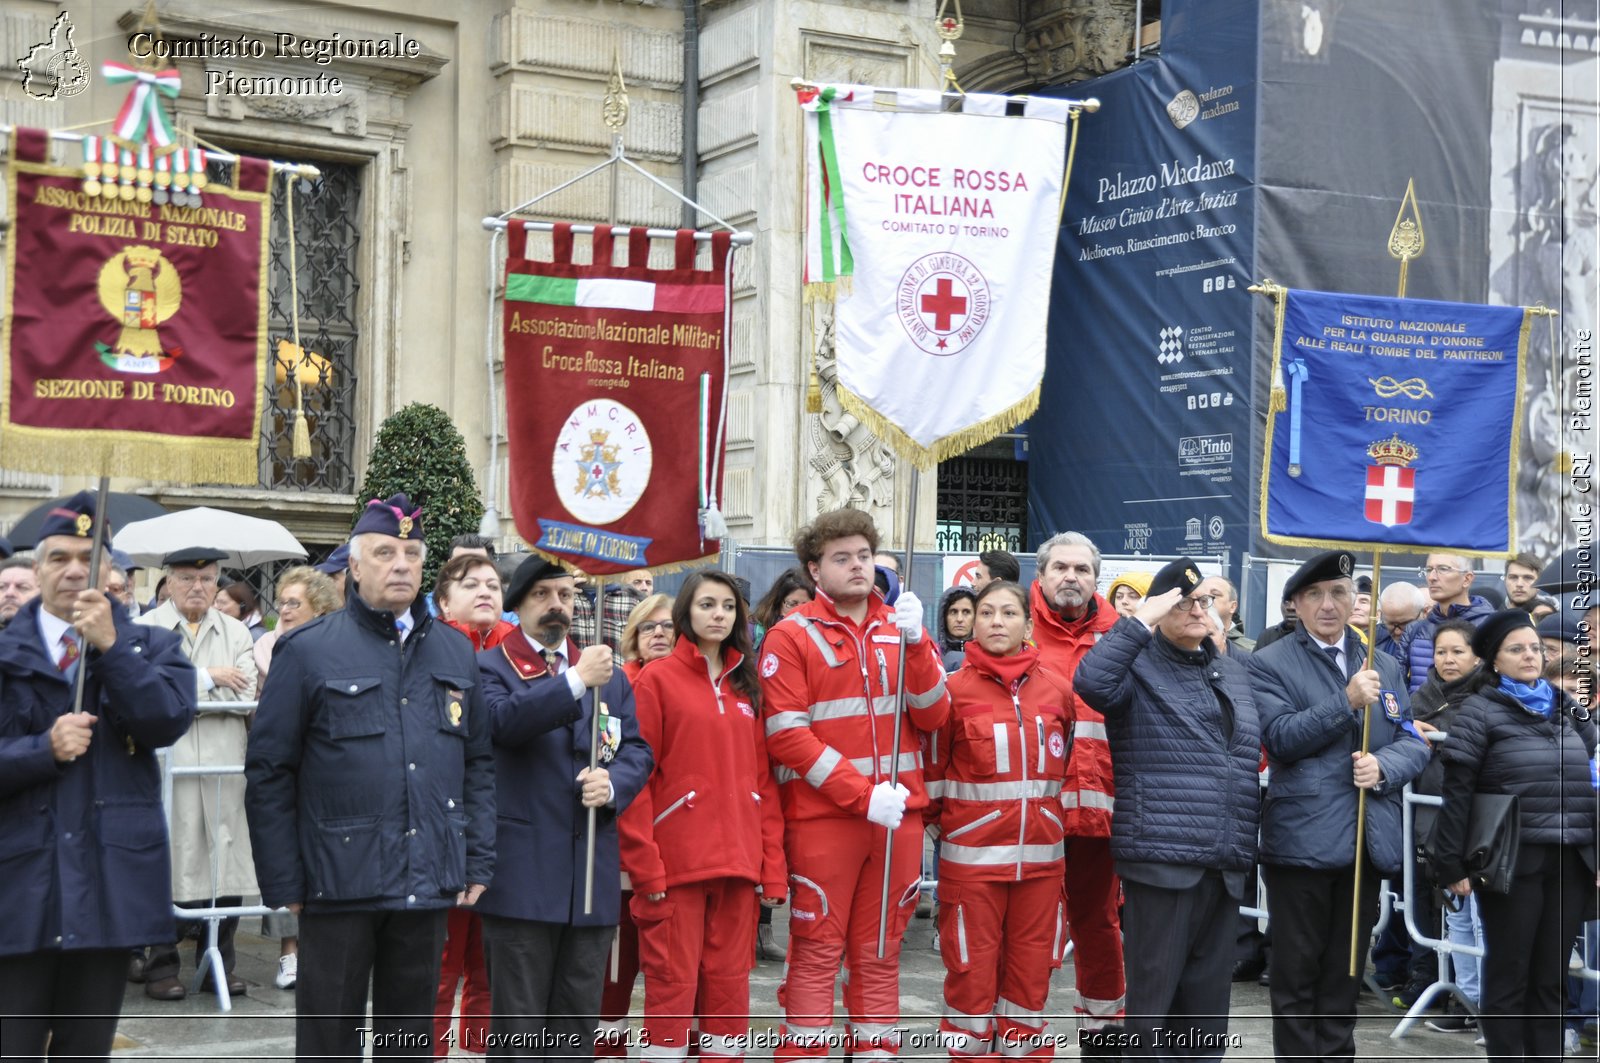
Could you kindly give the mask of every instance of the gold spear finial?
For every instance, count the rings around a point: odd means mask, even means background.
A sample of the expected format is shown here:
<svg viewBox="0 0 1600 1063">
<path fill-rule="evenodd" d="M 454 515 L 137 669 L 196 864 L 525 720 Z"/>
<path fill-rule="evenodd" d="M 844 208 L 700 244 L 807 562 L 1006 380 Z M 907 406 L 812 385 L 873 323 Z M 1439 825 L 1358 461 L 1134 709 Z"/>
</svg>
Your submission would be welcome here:
<svg viewBox="0 0 1600 1063">
<path fill-rule="evenodd" d="M 603 122 L 614 137 L 619 137 L 629 118 L 629 100 L 623 77 L 619 45 L 614 51 L 614 65 L 608 81 L 603 103 L 602 114 Z"/>
<path fill-rule="evenodd" d="M 1408 268 L 1411 259 L 1420 257 L 1425 247 L 1425 235 L 1414 192 L 1414 180 L 1408 179 L 1408 185 L 1394 225 L 1388 238 L 1388 251 L 1391 256 L 1401 261 L 1397 296 L 1404 297 L 1406 292 Z"/>
</svg>

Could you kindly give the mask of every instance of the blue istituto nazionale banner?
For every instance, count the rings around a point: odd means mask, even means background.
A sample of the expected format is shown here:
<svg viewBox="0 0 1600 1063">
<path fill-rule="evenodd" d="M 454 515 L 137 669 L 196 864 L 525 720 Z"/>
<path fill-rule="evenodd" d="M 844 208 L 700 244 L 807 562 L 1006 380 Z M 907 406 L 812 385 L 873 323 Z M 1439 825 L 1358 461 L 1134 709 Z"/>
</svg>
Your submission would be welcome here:
<svg viewBox="0 0 1600 1063">
<path fill-rule="evenodd" d="M 1516 442 L 1520 434 L 1523 360 L 1530 312 L 1522 308 L 1293 290 L 1281 294 L 1282 325 L 1274 350 L 1273 399 L 1261 487 L 1262 535 L 1273 543 L 1329 547 L 1400 547 L 1497 556 L 1514 553 Z"/>
</svg>

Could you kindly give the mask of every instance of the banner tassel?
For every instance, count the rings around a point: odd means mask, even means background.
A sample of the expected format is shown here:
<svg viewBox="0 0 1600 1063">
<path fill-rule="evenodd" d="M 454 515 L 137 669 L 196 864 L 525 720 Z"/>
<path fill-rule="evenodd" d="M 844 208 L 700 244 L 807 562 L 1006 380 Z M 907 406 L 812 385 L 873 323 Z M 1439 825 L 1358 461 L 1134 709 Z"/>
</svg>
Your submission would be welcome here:
<svg viewBox="0 0 1600 1063">
<path fill-rule="evenodd" d="M 312 456 L 309 428 L 304 404 L 303 385 L 300 375 L 300 363 L 306 360 L 299 333 L 297 269 L 297 245 L 295 236 L 293 186 L 299 175 L 291 171 L 286 180 L 286 203 L 290 282 L 290 313 L 296 353 L 294 371 L 296 402 L 291 448 L 292 459 L 305 460 Z"/>
</svg>

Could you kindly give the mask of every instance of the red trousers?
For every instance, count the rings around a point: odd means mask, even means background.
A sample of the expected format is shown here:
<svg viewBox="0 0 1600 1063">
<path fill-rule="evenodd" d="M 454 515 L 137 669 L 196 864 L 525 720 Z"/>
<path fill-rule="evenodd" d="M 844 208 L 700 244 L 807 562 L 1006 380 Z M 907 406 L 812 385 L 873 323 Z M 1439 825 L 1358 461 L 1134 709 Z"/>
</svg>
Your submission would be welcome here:
<svg viewBox="0 0 1600 1063">
<path fill-rule="evenodd" d="M 858 1063 L 894 1058 L 898 1053 L 899 985 L 898 972 L 901 935 L 916 906 L 922 853 L 922 821 L 913 813 L 895 831 L 884 958 L 877 958 L 877 945 L 884 863 L 885 830 L 864 819 L 835 818 L 789 821 L 785 841 L 791 888 L 790 940 L 784 977 L 778 989 L 779 1005 L 784 1009 L 783 1038 L 775 1054 L 775 1062 L 826 1058 L 833 1019 L 834 988 L 842 967 L 848 971 L 843 994 L 850 1019 L 849 1049 Z"/>
<path fill-rule="evenodd" d="M 632 890 L 624 890 L 616 942 L 608 961 L 606 978 L 603 988 L 598 1036 L 594 1050 L 596 1058 L 623 1058 L 627 1056 L 628 1041 L 625 1035 L 635 982 L 640 969 L 638 933 L 630 909 Z"/>
<path fill-rule="evenodd" d="M 698 1015 L 701 1059 L 741 1059 L 745 1055 L 749 1029 L 749 973 L 753 965 L 758 901 L 754 883 L 728 877 L 667 888 L 665 899 L 652 902 L 636 892 L 633 901 L 640 965 L 645 981 L 642 1060 L 683 1060 L 688 1056 L 691 1025 Z"/>
<path fill-rule="evenodd" d="M 1069 836 L 1065 840 L 1065 873 L 1066 907 L 1073 947 L 1078 1002 L 1076 1007 L 1080 1028 L 1097 1029 L 1109 1022 L 1121 1022 L 1125 1006 L 1125 985 L 1119 910 L 1120 883 L 1114 871 L 1109 838 Z"/>
<path fill-rule="evenodd" d="M 1006 1059 L 1051 1059 L 1054 1055 L 1045 1014 L 1052 971 L 1060 965 L 1065 945 L 1065 914 L 1060 877 L 1052 874 L 1016 882 L 970 882 L 941 878 L 939 926 L 942 958 L 947 972 L 944 985 L 945 1013 L 940 1025 L 941 1040 L 952 1059 L 995 1057 Z"/>
<path fill-rule="evenodd" d="M 466 1051 L 481 1054 L 486 1051 L 491 1012 L 489 987 L 485 964 L 481 918 L 470 909 L 452 908 L 448 913 L 446 942 L 442 957 L 440 981 L 437 992 L 434 1028 L 434 1057 L 445 1058 L 455 1045 Z M 452 1040 L 449 1036 L 452 1012 L 458 984 L 464 978 L 458 1036 Z"/>
</svg>

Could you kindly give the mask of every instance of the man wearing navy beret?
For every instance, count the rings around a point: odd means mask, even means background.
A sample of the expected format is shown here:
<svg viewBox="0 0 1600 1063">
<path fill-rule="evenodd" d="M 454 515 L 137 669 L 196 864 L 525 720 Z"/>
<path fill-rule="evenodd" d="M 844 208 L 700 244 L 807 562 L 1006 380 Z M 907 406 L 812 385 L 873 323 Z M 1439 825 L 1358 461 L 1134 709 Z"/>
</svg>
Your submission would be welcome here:
<svg viewBox="0 0 1600 1063">
<path fill-rule="evenodd" d="M 175 634 L 133 624 L 89 578 L 94 537 L 110 535 L 96 519 L 93 497 L 85 491 L 48 514 L 34 552 L 40 595 L 21 608 L 0 636 L 0 852 L 7 854 L 3 877 L 7 911 L 0 921 L 0 996 L 8 1016 L 0 1024 L 0 1058 L 43 1058 L 47 1048 L 52 1058 L 108 1059 L 122 1003 L 130 948 L 166 937 L 172 928 L 167 835 L 155 749 L 170 745 L 188 730 L 196 709 L 196 675 Z M 74 711 L 74 688 L 83 673 L 82 711 Z"/>
<path fill-rule="evenodd" d="M 279 640 L 250 739 L 246 767 L 249 826 L 263 902 L 300 914 L 296 1051 L 299 1058 L 360 1058 L 367 1047 L 375 1057 L 432 1060 L 432 1016 L 449 907 L 475 904 L 494 870 L 494 777 L 489 725 L 471 645 L 464 636 L 431 617 L 419 592 L 425 553 L 421 511 L 404 495 L 369 502 L 350 537 L 350 578 L 355 586 L 343 609 L 304 624 Z M 366 1020 L 369 979 L 373 1018 Z"/>
<path fill-rule="evenodd" d="M 1260 857 L 1272 915 L 1273 946 L 1271 984 L 1274 1048 L 1278 1058 L 1352 1060 L 1358 978 L 1349 975 L 1358 790 L 1367 790 L 1364 858 L 1360 882 L 1357 971 L 1364 965 L 1368 939 L 1377 914 L 1379 877 L 1401 870 L 1401 788 L 1421 771 L 1429 759 L 1429 749 L 1410 725 L 1406 685 L 1398 662 L 1381 651 L 1370 654 L 1348 625 L 1355 598 L 1354 555 L 1342 550 L 1322 553 L 1305 562 L 1284 587 L 1285 598 L 1293 602 L 1300 622 L 1297 630 L 1253 654 L 1249 661 L 1270 769 L 1261 834 Z M 1372 713 L 1368 753 L 1361 752 L 1363 713 Z"/>
</svg>

